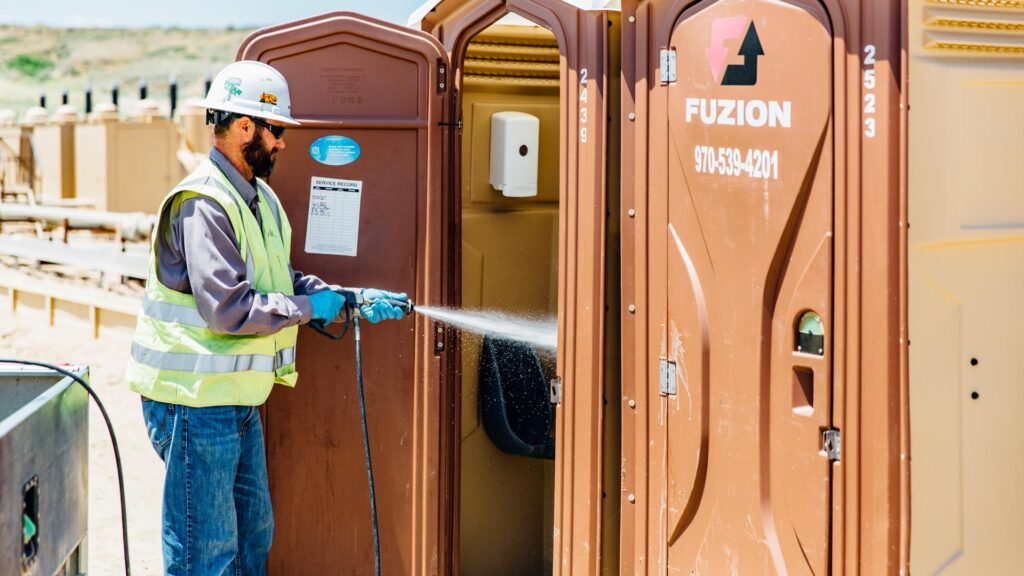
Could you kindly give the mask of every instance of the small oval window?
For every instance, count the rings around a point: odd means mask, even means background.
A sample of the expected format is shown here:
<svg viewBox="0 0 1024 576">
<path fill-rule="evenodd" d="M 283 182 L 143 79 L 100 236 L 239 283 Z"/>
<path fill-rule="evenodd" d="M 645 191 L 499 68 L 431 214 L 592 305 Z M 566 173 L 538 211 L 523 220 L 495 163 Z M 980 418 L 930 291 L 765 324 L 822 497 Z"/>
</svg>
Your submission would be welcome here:
<svg viewBox="0 0 1024 576">
<path fill-rule="evenodd" d="M 796 343 L 796 351 L 809 354 L 824 355 L 824 329 L 823 324 L 819 315 L 812 311 L 807 311 L 801 316 L 797 326 Z"/>
</svg>

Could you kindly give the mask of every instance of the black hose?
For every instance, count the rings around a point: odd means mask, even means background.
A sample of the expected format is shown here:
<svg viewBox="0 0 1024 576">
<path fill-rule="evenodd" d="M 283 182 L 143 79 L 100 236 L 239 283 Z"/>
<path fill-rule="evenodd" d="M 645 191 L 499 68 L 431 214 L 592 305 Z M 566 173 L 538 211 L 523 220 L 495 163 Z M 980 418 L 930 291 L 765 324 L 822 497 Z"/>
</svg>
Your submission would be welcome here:
<svg viewBox="0 0 1024 576">
<path fill-rule="evenodd" d="M 123 550 L 125 569 L 126 576 L 130 576 L 131 572 L 129 554 L 125 493 L 122 464 L 118 444 L 111 421 L 103 404 L 92 388 L 79 376 L 57 366 L 47 363 L 25 360 L 0 358 L 0 363 L 9 363 L 42 367 L 59 373 L 73 379 L 83 387 L 98 407 L 106 424 L 113 448 L 117 471 L 121 513 Z"/>
<path fill-rule="evenodd" d="M 360 407 L 363 440 L 369 491 L 374 545 L 375 575 L 381 576 L 379 535 L 372 464 L 368 432 L 361 364 L 361 357 L 359 315 L 353 315 L 355 342 L 355 352 L 358 396 Z"/>
</svg>

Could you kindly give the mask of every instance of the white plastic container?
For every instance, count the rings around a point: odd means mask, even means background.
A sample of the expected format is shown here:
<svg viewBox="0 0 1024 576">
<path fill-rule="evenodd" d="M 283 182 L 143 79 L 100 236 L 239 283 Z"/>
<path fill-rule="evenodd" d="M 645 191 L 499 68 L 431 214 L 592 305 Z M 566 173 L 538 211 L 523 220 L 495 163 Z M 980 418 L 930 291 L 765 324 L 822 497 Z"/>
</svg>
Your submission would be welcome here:
<svg viewBox="0 0 1024 576">
<path fill-rule="evenodd" d="M 506 111 L 493 114 L 491 118 L 490 185 L 507 197 L 532 197 L 537 195 L 538 164 L 539 152 L 539 119 L 535 116 L 521 112 Z"/>
</svg>

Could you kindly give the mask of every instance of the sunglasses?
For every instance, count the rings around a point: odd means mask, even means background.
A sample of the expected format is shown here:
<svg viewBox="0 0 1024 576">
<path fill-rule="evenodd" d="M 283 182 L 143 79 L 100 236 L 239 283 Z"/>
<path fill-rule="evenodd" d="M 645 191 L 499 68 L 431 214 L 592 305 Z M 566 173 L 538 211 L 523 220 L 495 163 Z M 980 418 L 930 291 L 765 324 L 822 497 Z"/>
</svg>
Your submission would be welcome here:
<svg viewBox="0 0 1024 576">
<path fill-rule="evenodd" d="M 273 125 L 259 118 L 249 117 L 256 125 L 264 128 L 271 132 L 275 139 L 280 139 L 283 135 L 286 129 L 287 128 L 283 126 Z"/>
</svg>

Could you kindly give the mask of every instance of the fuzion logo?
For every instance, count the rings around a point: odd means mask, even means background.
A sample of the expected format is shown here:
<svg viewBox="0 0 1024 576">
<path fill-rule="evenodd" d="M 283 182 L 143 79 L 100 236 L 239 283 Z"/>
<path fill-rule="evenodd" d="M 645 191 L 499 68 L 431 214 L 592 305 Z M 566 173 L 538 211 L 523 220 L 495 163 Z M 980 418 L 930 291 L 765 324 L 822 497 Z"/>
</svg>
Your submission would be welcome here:
<svg viewBox="0 0 1024 576">
<path fill-rule="evenodd" d="M 718 99 L 710 99 L 687 97 L 685 104 L 685 116 L 687 124 L 692 122 L 694 117 L 699 117 L 702 123 L 708 125 L 717 125 L 763 127 L 764 126 L 790 128 L 792 121 L 792 106 L 790 101 L 778 101 Z"/>
<path fill-rule="evenodd" d="M 744 64 L 732 64 L 725 68 L 725 74 L 721 75 L 722 68 L 728 55 L 728 50 L 725 45 L 725 41 L 738 39 L 749 19 L 743 16 L 717 18 L 712 21 L 711 42 L 705 53 L 713 76 L 717 80 L 721 77 L 721 85 L 748 86 L 756 85 L 757 77 L 758 57 L 763 56 L 764 52 L 754 23 L 751 20 L 737 54 L 744 57 Z"/>
<path fill-rule="evenodd" d="M 707 60 L 713 79 L 723 86 L 756 86 L 758 78 L 758 58 L 765 54 L 754 22 L 745 16 L 715 18 L 712 22 L 710 44 L 705 51 Z M 698 118 L 704 125 L 713 125 L 790 128 L 792 123 L 792 101 L 783 101 L 751 99 L 712 99 L 687 97 L 685 101 L 685 119 L 688 124 Z M 743 56 L 744 63 L 725 65 L 730 52 L 725 43 L 743 36 L 737 55 Z"/>
</svg>

